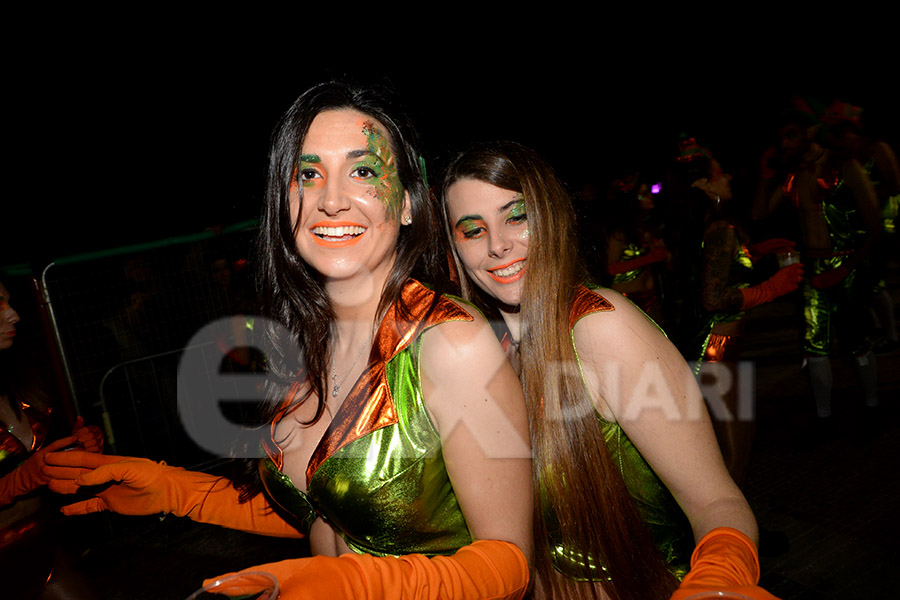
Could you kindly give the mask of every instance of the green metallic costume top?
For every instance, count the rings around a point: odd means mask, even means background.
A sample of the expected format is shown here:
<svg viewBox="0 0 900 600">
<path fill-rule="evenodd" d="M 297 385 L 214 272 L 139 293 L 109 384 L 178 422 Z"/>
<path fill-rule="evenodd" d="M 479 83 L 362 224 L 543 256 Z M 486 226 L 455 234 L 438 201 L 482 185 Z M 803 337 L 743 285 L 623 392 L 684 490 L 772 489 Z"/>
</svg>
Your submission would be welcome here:
<svg viewBox="0 0 900 600">
<path fill-rule="evenodd" d="M 407 313 L 396 302 L 389 309 L 376 334 L 368 364 L 336 414 L 312 455 L 306 471 L 308 493 L 299 491 L 281 470 L 283 456 L 276 442 L 270 439 L 265 445 L 268 457 L 260 462 L 260 476 L 271 500 L 298 520 L 304 533 L 319 516 L 338 531 L 353 551 L 379 556 L 419 553 L 426 555 L 450 554 L 473 541 L 454 492 L 442 456 L 441 439 L 427 413 L 422 393 L 418 360 L 422 333 L 428 328 L 451 320 L 472 320 L 468 312 L 455 302 L 441 297 L 431 312 L 434 293 L 419 282 L 409 280 L 401 293 Z M 300 385 L 296 383 L 271 428 L 289 411 Z"/>
<path fill-rule="evenodd" d="M 646 254 L 651 250 L 648 245 L 640 245 L 633 243 L 628 243 L 623 249 L 622 254 L 617 261 L 623 262 L 637 258 Z M 624 283 L 632 281 L 638 278 L 648 266 L 643 266 L 625 272 L 614 274 L 612 281 L 614 284 L 619 283 Z"/>
<path fill-rule="evenodd" d="M 630 440 L 618 423 L 605 420 L 597 412 L 597 419 L 611 456 L 653 539 L 673 574 L 681 580 L 690 568 L 690 556 L 693 549 L 693 537 L 689 522 L 672 495 Z M 573 579 L 581 579 L 575 573 L 583 572 L 581 565 L 587 563 L 596 575 L 590 579 L 596 581 L 610 577 L 602 566 L 595 565 L 590 557 L 586 557 L 576 549 L 564 548 L 552 534 L 549 542 L 552 562 L 556 569 Z M 570 327 L 574 346 L 574 327 L 578 320 L 590 314 L 614 310 L 613 306 L 603 297 L 583 286 L 577 291 L 570 319 Z M 548 513 L 546 517 L 548 525 L 555 522 L 555 516 Z"/>
</svg>

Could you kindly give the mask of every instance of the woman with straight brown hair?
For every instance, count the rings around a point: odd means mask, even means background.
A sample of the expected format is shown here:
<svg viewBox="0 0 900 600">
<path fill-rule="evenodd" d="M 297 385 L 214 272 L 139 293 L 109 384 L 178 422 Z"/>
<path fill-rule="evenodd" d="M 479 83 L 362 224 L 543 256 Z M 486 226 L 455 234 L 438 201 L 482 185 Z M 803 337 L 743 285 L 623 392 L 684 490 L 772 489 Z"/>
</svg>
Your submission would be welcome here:
<svg viewBox="0 0 900 600">
<path fill-rule="evenodd" d="M 528 404 L 534 465 L 537 598 L 684 598 L 706 591 L 738 590 L 755 598 L 773 597 L 758 587 L 757 526 L 749 506 L 725 469 L 701 395 L 687 363 L 652 320 L 616 291 L 590 289 L 578 255 L 571 200 L 550 166 L 533 151 L 512 141 L 478 145 L 451 160 L 441 189 L 446 232 L 452 242 L 463 295 L 491 315 L 502 317 L 504 345 L 518 371 Z"/>
</svg>

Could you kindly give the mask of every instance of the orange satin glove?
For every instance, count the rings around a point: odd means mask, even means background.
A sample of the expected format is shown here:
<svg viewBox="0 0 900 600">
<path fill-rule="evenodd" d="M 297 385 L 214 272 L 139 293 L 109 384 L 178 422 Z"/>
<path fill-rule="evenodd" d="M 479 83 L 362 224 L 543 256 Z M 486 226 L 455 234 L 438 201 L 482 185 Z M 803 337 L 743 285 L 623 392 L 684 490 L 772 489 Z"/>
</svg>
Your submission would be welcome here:
<svg viewBox="0 0 900 600">
<path fill-rule="evenodd" d="M 280 582 L 280 600 L 301 600 L 326 598 L 333 600 L 415 599 L 420 600 L 461 599 L 480 599 L 493 600 L 522 598 L 528 586 L 529 568 L 522 551 L 512 543 L 493 540 L 480 540 L 464 547 L 451 556 L 426 557 L 420 554 L 412 554 L 398 557 L 376 557 L 365 554 L 345 554 L 339 557 L 320 556 L 289 560 L 257 566 L 241 572 L 249 574 L 261 571 L 272 573 Z M 208 585 L 216 579 L 203 582 Z"/>
<path fill-rule="evenodd" d="M 70 436 L 56 441 L 44 448 L 40 449 L 13 471 L 9 473 L 0 480 L 0 507 L 12 503 L 17 497 L 31 492 L 47 483 L 48 479 L 42 472 L 47 454 L 63 448 L 77 442 L 76 436 Z"/>
<path fill-rule="evenodd" d="M 77 451 L 51 453 L 47 455 L 43 472 L 49 480 L 48 485 L 53 492 L 71 494 L 87 491 L 95 494 L 92 498 L 63 507 L 62 512 L 68 516 L 108 510 L 127 515 L 149 515 L 159 513 L 168 513 L 200 522 L 218 525 L 253 533 L 282 537 L 303 537 L 298 531 L 273 511 L 263 494 L 259 494 L 246 503 L 239 503 L 239 493 L 226 478 L 170 466 L 143 458 L 109 456 Z M 89 486 L 103 486 L 95 490 L 80 489 Z"/>
<path fill-rule="evenodd" d="M 706 534 L 698 543 L 691 557 L 691 568 L 670 600 L 684 600 L 703 593 L 708 593 L 710 599 L 717 597 L 717 592 L 732 592 L 742 594 L 756 600 L 779 600 L 758 585 L 760 573 L 757 549 L 752 540 L 739 530 L 727 527 L 719 527 Z"/>
<path fill-rule="evenodd" d="M 778 270 L 774 275 L 767 280 L 755 286 L 740 289 L 743 296 L 742 310 L 746 310 L 767 302 L 798 289 L 803 276 L 803 263 L 795 263 Z"/>
</svg>

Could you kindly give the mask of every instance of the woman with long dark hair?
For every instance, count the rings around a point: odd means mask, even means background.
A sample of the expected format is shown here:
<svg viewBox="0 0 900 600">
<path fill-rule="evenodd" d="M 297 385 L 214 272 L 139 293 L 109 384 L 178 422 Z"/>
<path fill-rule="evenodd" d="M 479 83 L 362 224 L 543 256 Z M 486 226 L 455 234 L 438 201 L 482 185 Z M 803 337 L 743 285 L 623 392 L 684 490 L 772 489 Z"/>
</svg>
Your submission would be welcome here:
<svg viewBox="0 0 900 600">
<path fill-rule="evenodd" d="M 284 115 L 273 138 L 259 253 L 262 311 L 265 318 L 268 383 L 264 411 L 266 456 L 234 479 L 234 485 L 174 483 L 175 490 L 207 490 L 195 507 L 180 507 L 177 514 L 210 515 L 221 505 L 237 514 L 217 522 L 246 529 L 271 522 L 262 505 L 271 503 L 309 539 L 313 556 L 252 568 L 274 572 L 281 582 L 281 598 L 397 598 L 415 594 L 425 597 L 521 598 L 528 582 L 531 541 L 530 452 L 522 390 L 486 320 L 470 306 L 442 295 L 441 273 L 446 271 L 445 247 L 433 242 L 438 223 L 428 190 L 416 133 L 395 99 L 375 89 L 328 82 L 305 92 Z M 121 463 L 103 466 L 74 483 L 123 482 L 97 495 L 100 509 L 117 504 L 127 510 L 133 489 Z M 236 491 L 252 508 L 253 522 L 238 512 Z M 415 270 L 426 276 L 433 289 L 412 278 Z M 163 469 L 166 485 L 181 474 Z M 156 473 L 160 466 L 148 461 L 140 463 Z M 277 523 L 264 527 L 271 532 L 284 531 Z"/>
<path fill-rule="evenodd" d="M 453 241 L 463 295 L 504 321 L 506 347 L 518 370 L 528 404 L 534 459 L 533 482 L 535 494 L 536 596 L 554 598 L 660 598 L 685 597 L 704 590 L 739 589 L 761 598 L 772 597 L 756 586 L 759 571 L 756 547 L 757 524 L 744 498 L 724 467 L 699 390 L 685 361 L 659 328 L 629 301 L 615 291 L 591 289 L 579 260 L 570 198 L 549 165 L 533 151 L 512 141 L 477 145 L 452 159 L 441 184 L 446 234 Z"/>
</svg>

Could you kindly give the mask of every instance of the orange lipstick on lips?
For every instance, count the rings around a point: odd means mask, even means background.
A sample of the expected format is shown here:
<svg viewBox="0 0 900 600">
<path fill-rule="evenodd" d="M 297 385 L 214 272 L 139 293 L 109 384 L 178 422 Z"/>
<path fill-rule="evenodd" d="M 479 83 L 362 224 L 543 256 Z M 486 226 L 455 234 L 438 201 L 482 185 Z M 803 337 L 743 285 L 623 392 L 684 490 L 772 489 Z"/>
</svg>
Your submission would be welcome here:
<svg viewBox="0 0 900 600">
<path fill-rule="evenodd" d="M 518 259 L 506 264 L 492 269 L 488 269 L 488 274 L 496 281 L 502 284 L 508 284 L 516 282 L 524 276 L 525 272 L 525 259 Z"/>
<path fill-rule="evenodd" d="M 356 244 L 367 230 L 367 228 L 356 223 L 348 222 L 339 222 L 325 221 L 313 225 L 309 230 L 315 243 L 321 246 L 331 248 L 340 248 L 350 246 Z"/>
</svg>

